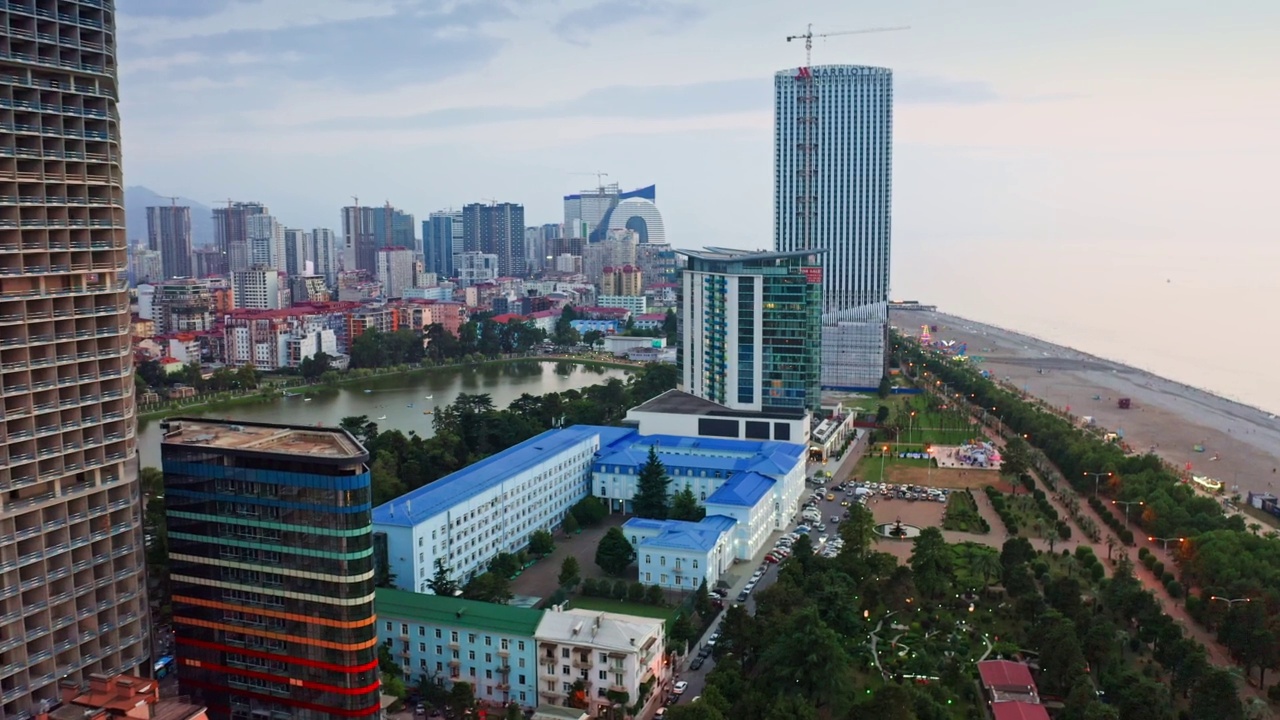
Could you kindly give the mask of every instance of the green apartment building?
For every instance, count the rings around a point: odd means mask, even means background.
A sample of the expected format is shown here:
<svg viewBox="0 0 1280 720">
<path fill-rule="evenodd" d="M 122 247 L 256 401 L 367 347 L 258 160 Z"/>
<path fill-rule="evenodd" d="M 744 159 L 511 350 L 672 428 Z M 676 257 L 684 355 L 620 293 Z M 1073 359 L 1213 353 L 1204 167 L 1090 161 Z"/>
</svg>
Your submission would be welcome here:
<svg viewBox="0 0 1280 720">
<path fill-rule="evenodd" d="M 680 280 L 679 341 L 678 356 L 684 391 L 735 410 L 790 415 L 820 411 L 822 272 L 816 255 L 823 251 L 757 252 L 715 247 L 697 251 L 680 251 L 688 260 Z"/>
</svg>

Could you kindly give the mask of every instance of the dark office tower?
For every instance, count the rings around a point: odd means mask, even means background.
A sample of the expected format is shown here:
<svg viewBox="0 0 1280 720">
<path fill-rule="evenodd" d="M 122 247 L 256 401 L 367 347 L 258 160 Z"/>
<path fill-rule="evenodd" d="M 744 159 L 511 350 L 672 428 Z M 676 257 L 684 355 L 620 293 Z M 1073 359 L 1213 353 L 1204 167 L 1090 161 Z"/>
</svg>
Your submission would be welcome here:
<svg viewBox="0 0 1280 720">
<path fill-rule="evenodd" d="M 465 252 L 481 252 L 498 256 L 498 271 L 501 276 L 524 277 L 527 273 L 524 243 L 524 209 L 522 205 L 512 203 L 488 204 L 473 203 L 463 207 L 463 243 Z"/>
<path fill-rule="evenodd" d="M 429 219 L 422 222 L 424 264 L 428 272 L 436 273 L 440 279 L 449 278 L 455 275 L 454 255 L 463 251 L 461 243 L 463 224 L 462 211 L 445 210 L 431 213 Z"/>
<path fill-rule="evenodd" d="M 173 616 L 180 693 L 198 698 L 214 720 L 375 718 L 380 714 L 371 510 L 371 483 L 367 451 L 344 430 L 177 418 L 166 423 L 160 452 L 164 473 Z"/>
<path fill-rule="evenodd" d="M 0 719 L 25 720 L 60 699 L 59 681 L 84 682 L 93 673 L 149 673 L 149 628 L 136 449 L 136 429 L 126 272 L 127 256 L 119 127 L 114 1 L 25 0 L 0 4 L 0 112 L 6 117 L 0 128 L 0 238 L 0 502 Z"/>
<path fill-rule="evenodd" d="M 310 234 L 300 229 L 293 229 L 285 228 L 283 232 L 284 256 L 283 269 L 290 278 L 302 275 L 308 260 L 314 261 L 314 258 L 308 255 L 308 247 L 311 243 Z"/>
<path fill-rule="evenodd" d="M 350 206 L 342 208 L 342 223 L 344 248 L 343 261 L 345 270 L 363 270 L 376 275 L 378 250 L 388 247 L 417 248 L 412 215 L 399 210 L 387 203 L 382 206 Z"/>
<path fill-rule="evenodd" d="M 252 258 L 248 218 L 259 215 L 269 214 L 265 206 L 255 202 L 239 202 L 229 201 L 227 207 L 214 208 L 215 245 L 226 257 L 226 273 L 248 270 L 252 265 Z"/>
<path fill-rule="evenodd" d="M 191 207 L 170 205 L 147 208 L 148 245 L 150 250 L 159 251 L 165 280 L 192 276 Z"/>
</svg>

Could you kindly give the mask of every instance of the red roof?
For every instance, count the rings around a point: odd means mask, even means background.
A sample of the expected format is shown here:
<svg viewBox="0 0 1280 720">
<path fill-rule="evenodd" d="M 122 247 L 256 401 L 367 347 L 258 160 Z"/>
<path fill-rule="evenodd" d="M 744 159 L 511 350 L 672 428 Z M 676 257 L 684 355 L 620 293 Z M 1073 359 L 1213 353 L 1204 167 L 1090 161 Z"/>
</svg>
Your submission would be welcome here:
<svg viewBox="0 0 1280 720">
<path fill-rule="evenodd" d="M 493 321 L 499 324 L 506 324 L 513 321 L 518 321 L 516 322 L 524 321 L 524 316 L 514 313 L 506 313 L 508 314 L 497 315 L 492 318 Z"/>
<path fill-rule="evenodd" d="M 978 667 L 983 686 L 989 689 L 1024 692 L 1037 690 L 1029 668 L 1026 664 L 1005 660 L 993 660 L 978 663 Z"/>
<path fill-rule="evenodd" d="M 1050 716 L 1042 705 L 1023 702 L 1005 702 L 991 704 L 994 720 L 1049 720 Z"/>
</svg>

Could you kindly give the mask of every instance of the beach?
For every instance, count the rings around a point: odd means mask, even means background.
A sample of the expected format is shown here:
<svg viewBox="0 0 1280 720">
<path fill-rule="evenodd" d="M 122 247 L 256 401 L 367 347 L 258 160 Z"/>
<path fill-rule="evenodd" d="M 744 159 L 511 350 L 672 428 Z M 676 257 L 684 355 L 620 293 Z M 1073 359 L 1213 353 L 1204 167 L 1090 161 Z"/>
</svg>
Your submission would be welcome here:
<svg viewBox="0 0 1280 720">
<path fill-rule="evenodd" d="M 1192 474 L 1212 477 L 1246 498 L 1250 491 L 1276 493 L 1280 482 L 1280 421 L 1268 412 L 1125 365 L 1012 331 L 938 312 L 893 309 L 889 320 L 900 332 L 918 339 L 923 325 L 937 326 L 932 339 L 967 343 L 967 355 L 983 359 L 976 365 L 994 377 L 1077 417 L 1090 416 L 1101 426 L 1120 433 L 1135 452 L 1151 451 L 1182 469 L 1190 463 Z M 1131 398 L 1130 410 L 1117 407 L 1119 398 Z M 1268 377 L 1269 368 L 1258 368 L 1258 378 Z M 1250 371 L 1240 364 L 1240 373 Z"/>
</svg>

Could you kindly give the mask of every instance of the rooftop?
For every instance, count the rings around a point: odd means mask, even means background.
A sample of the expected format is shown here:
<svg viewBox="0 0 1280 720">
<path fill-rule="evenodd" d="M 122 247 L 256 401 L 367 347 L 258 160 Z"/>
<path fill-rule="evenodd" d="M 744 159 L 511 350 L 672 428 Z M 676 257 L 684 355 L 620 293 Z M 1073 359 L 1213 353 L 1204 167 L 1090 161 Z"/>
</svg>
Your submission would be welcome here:
<svg viewBox="0 0 1280 720">
<path fill-rule="evenodd" d="M 1050 716 L 1043 705 L 1018 701 L 1013 702 L 1001 702 L 992 704 L 991 707 L 994 720 L 1049 720 Z"/>
<path fill-rule="evenodd" d="M 726 479 L 739 472 L 755 472 L 772 477 L 788 474 L 803 457 L 805 449 L 803 445 L 773 441 L 767 441 L 658 435 L 643 435 L 631 430 L 630 436 L 619 438 L 608 451 L 602 446 L 596 465 L 613 465 L 635 469 L 647 462 L 649 448 L 653 447 L 658 457 L 666 468 L 720 471 Z M 673 480 L 678 486 L 681 478 L 677 475 Z"/>
<path fill-rule="evenodd" d="M 757 418 L 762 420 L 773 419 L 783 419 L 792 420 L 803 417 L 804 411 L 798 408 L 795 412 L 776 410 L 765 412 L 757 412 L 741 410 L 734 410 L 715 402 L 680 390 L 671 389 L 633 408 L 628 412 L 646 412 L 687 415 L 704 415 L 722 417 Z"/>
<path fill-rule="evenodd" d="M 235 422 L 192 418 L 173 418 L 164 423 L 163 444 L 207 447 L 217 449 L 233 449 L 257 452 L 335 458 L 363 459 L 366 455 L 364 448 L 344 430 L 331 428 L 292 426 L 275 424 Z"/>
<path fill-rule="evenodd" d="M 990 660 L 977 663 L 983 686 L 990 689 L 1016 689 L 1021 690 L 1030 689 L 1034 691 L 1036 686 L 1029 667 L 1025 664 L 1007 660 Z"/>
<path fill-rule="evenodd" d="M 635 652 L 646 646 L 646 638 L 661 636 L 665 620 L 605 612 L 579 609 L 553 610 L 544 613 L 536 633 L 538 641 L 564 642 L 623 652 Z"/>
<path fill-rule="evenodd" d="M 695 250 L 677 249 L 677 253 L 692 259 L 715 262 L 762 261 L 807 257 L 825 252 L 822 248 L 791 251 L 753 251 L 733 248 L 713 247 L 707 247 L 702 250 Z"/>
<path fill-rule="evenodd" d="M 687 521 L 673 520 L 657 520 L 638 518 L 630 518 L 623 526 L 624 532 L 630 529 L 656 530 L 660 534 L 638 541 L 640 546 L 647 547 L 708 552 L 714 548 L 723 533 L 737 524 L 734 518 L 721 515 L 711 515 L 696 523 Z"/>
<path fill-rule="evenodd" d="M 373 511 L 373 521 L 378 524 L 410 527 L 439 514 L 467 498 L 494 487 L 545 461 L 552 455 L 563 452 L 593 435 L 598 435 L 600 450 L 635 432 L 621 428 L 582 425 L 547 431 L 377 507 Z"/>
<path fill-rule="evenodd" d="M 717 504 L 748 507 L 754 507 L 762 497 L 771 492 L 776 483 L 774 479 L 755 472 L 745 472 L 736 474 L 706 499 L 705 504 Z"/>
<path fill-rule="evenodd" d="M 385 588 L 376 588 L 375 609 L 380 619 L 387 619 L 421 621 L 428 624 L 441 626 L 466 627 L 484 631 L 514 635 L 533 636 L 545 611 L 450 597 Z"/>
</svg>

